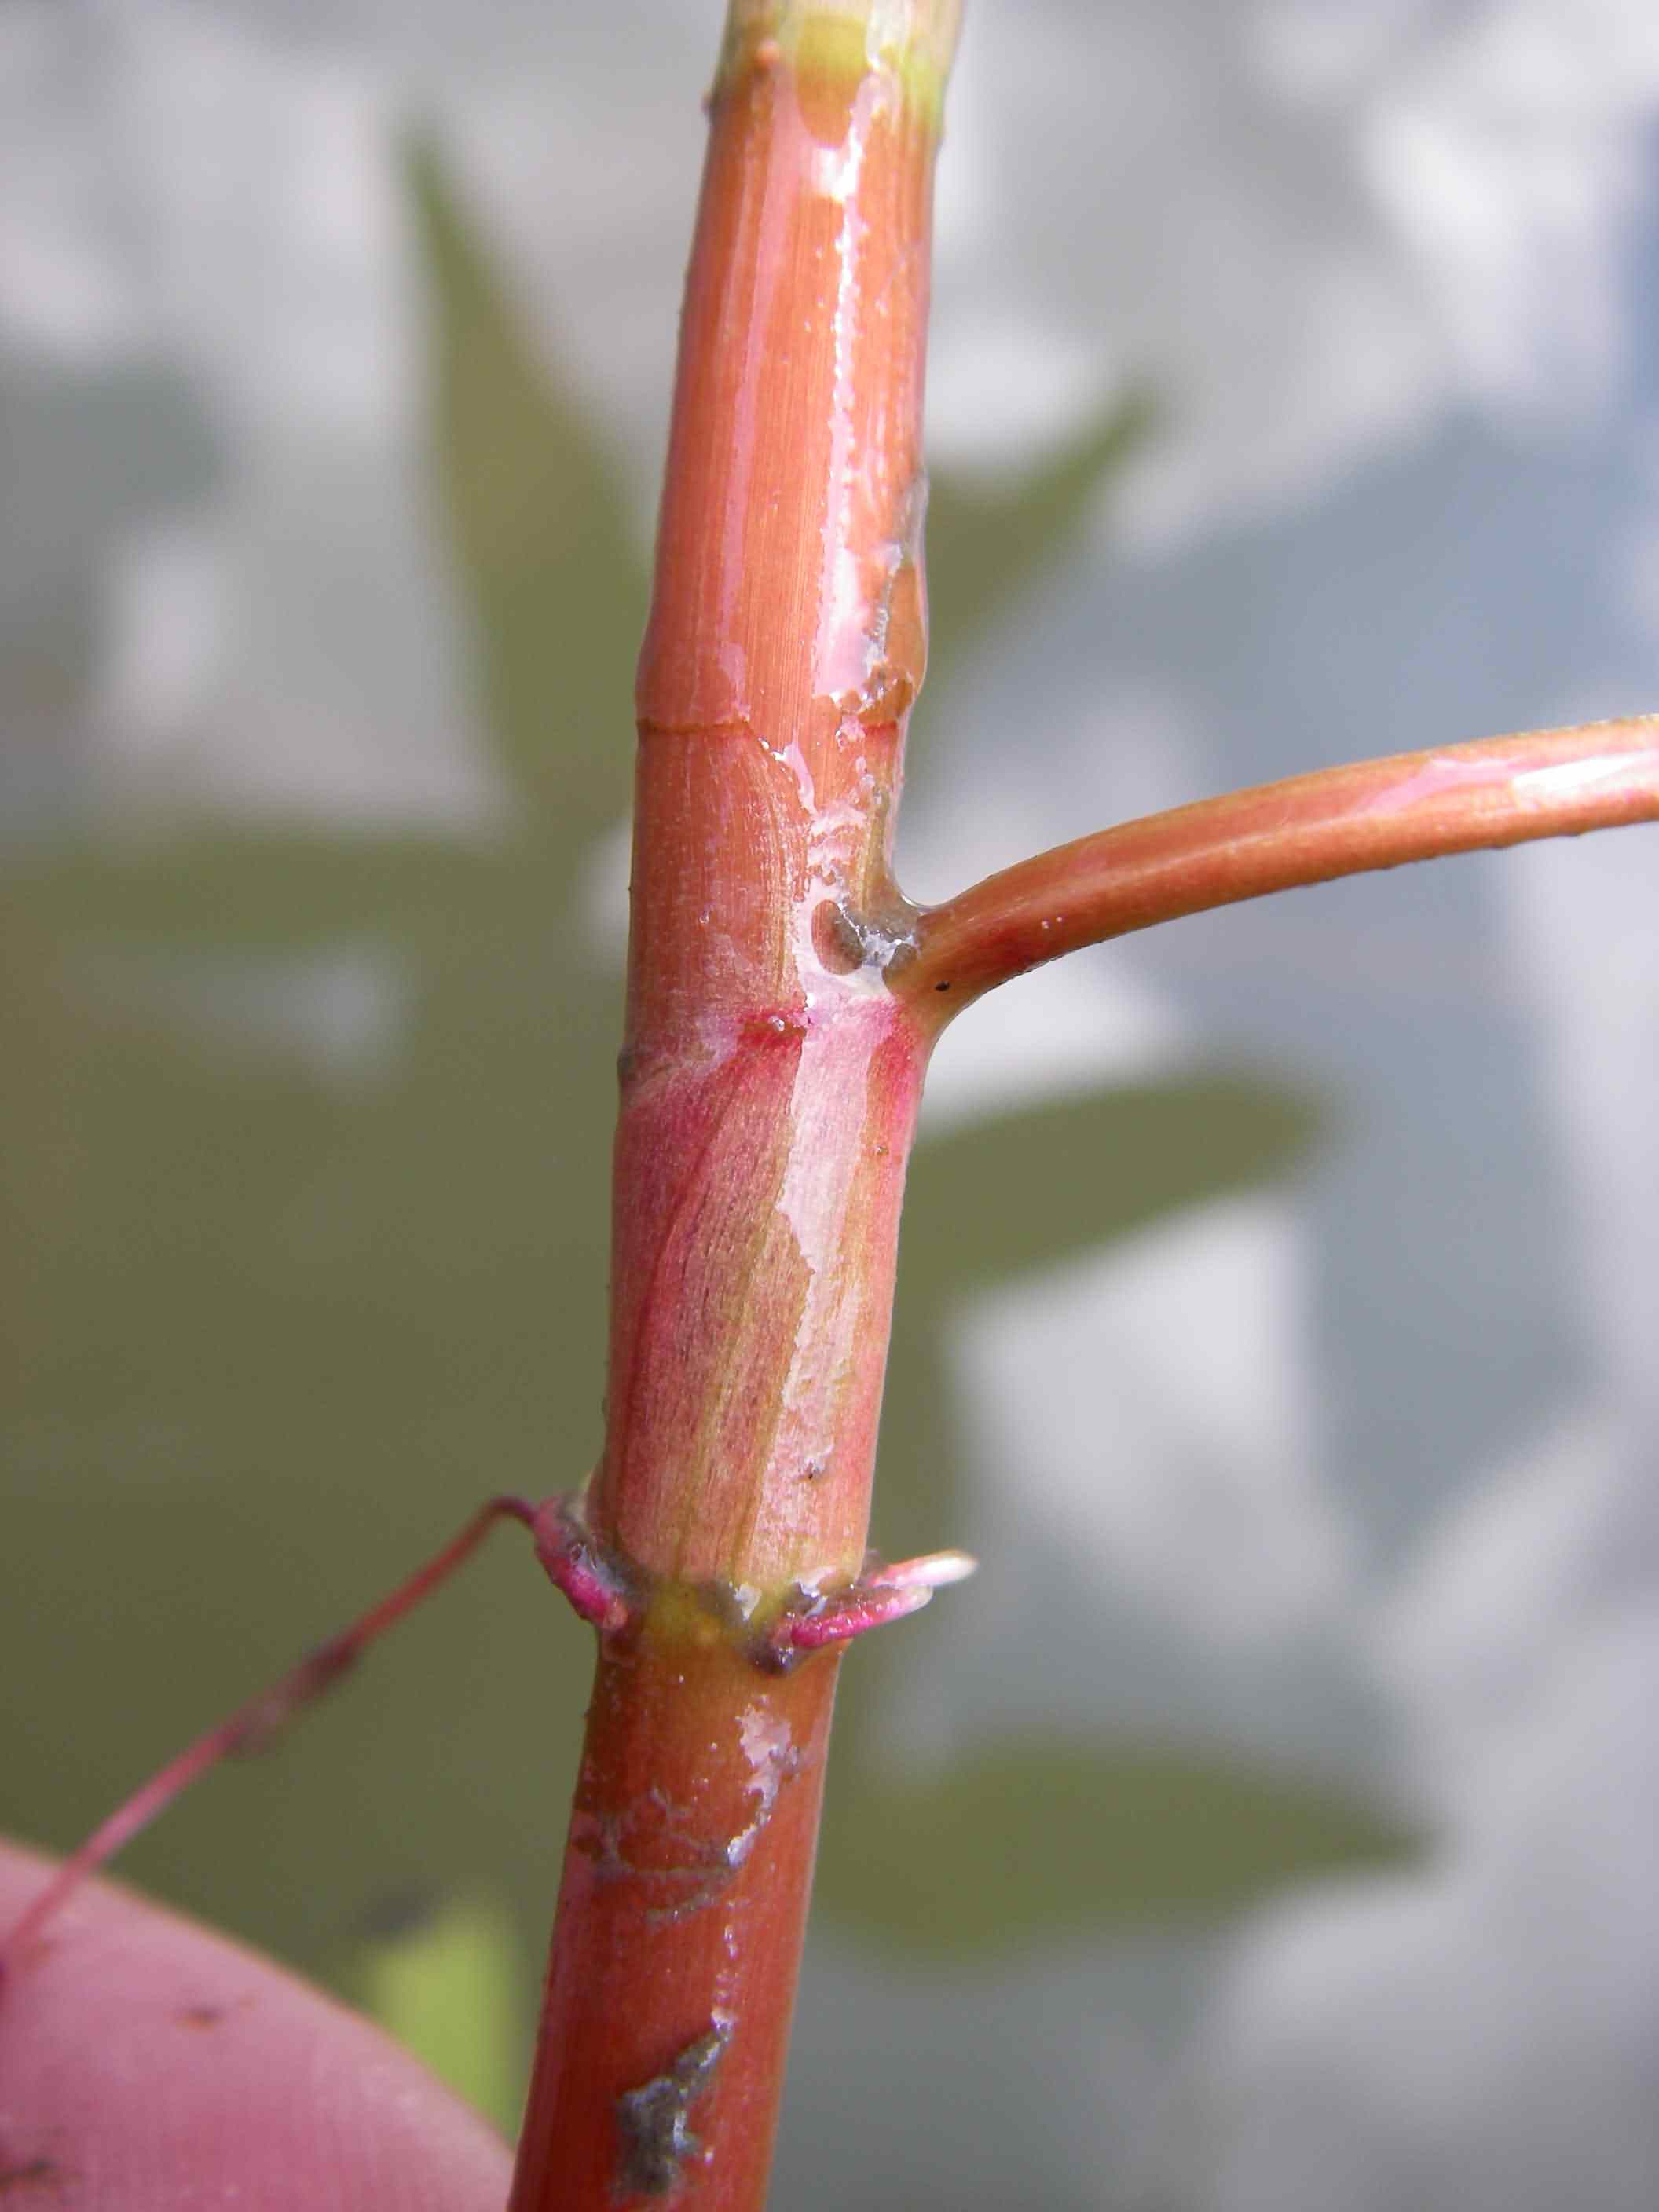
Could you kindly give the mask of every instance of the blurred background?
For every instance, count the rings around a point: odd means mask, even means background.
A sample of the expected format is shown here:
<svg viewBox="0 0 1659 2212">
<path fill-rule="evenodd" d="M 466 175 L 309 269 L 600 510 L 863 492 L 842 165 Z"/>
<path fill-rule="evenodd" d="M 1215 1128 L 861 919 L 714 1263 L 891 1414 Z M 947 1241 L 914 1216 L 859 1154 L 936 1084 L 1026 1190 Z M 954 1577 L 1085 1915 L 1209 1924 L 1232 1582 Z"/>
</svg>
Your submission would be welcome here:
<svg viewBox="0 0 1659 2212">
<path fill-rule="evenodd" d="M 64 1848 L 155 1764 L 425 1555 L 487 1491 L 577 1482 L 599 1443 L 605 1179 L 625 894 L 630 689 L 717 1 L 0 0 L 0 1169 L 5 1334 L 0 1818 Z M 1308 892 L 1103 948 L 976 1007 L 940 1050 L 915 1174 L 874 1533 L 889 1552 L 967 1544 L 981 1577 L 851 1658 L 775 2197 L 792 2207 L 933 2207 L 1145 2212 L 1646 2212 L 1659 2178 L 1659 833 L 1647 829 Z M 1346 758 L 1659 705 L 1659 16 L 1624 0 L 973 0 L 950 105 L 930 396 L 934 672 L 916 720 L 901 874 L 921 898 L 1109 819 Z M 590 1652 L 520 1543 L 507 1538 L 274 1753 L 216 1776 L 129 1855 L 131 1876 L 370 2003 L 510 2123 L 553 1896 Z"/>
</svg>

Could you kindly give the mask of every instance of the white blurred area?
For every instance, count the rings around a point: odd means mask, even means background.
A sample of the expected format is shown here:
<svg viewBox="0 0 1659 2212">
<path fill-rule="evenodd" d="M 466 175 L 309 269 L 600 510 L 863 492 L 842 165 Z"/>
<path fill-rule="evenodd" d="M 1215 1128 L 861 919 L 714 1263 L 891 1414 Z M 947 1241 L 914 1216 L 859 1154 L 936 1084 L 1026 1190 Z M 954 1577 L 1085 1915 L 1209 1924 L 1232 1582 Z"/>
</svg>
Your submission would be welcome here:
<svg viewBox="0 0 1659 2212">
<path fill-rule="evenodd" d="M 1109 950 L 978 1009 L 941 1052 L 934 1105 L 943 1121 L 1038 1092 L 1224 1059 L 1307 1083 L 1330 1103 L 1323 1147 L 1295 1185 L 1193 1213 L 963 1318 L 957 1351 L 980 1431 L 975 1525 L 939 1530 L 993 1563 L 969 1604 L 942 1605 L 892 1740 L 911 1752 L 1044 1716 L 1168 1731 L 1325 1767 L 1413 1807 L 1436 1839 L 1419 1870 L 1287 1904 L 1181 1962 L 1179 1996 L 1103 1948 L 1097 1973 L 1042 1967 L 960 1984 L 1005 2047 L 1040 2034 L 1070 2057 L 960 2094 L 908 1986 L 852 1957 L 828 1961 L 805 2048 L 864 2053 L 836 2083 L 802 2069 L 791 2125 L 846 2130 L 902 2070 L 921 2124 L 969 2130 L 953 2205 L 1009 2203 L 1011 2142 L 1031 2203 L 1227 2212 L 1644 2212 L 1659 2176 L 1659 832 L 1638 831 L 1305 896 Z M 935 770 L 906 831 L 919 896 L 1120 815 L 1340 758 L 1659 704 L 1654 425 L 1659 419 L 1659 10 L 1626 0 L 971 0 L 942 179 L 932 434 L 939 458 L 988 469 L 1018 462 L 1115 387 L 1149 382 L 1167 423 L 1090 539 L 918 726 Z M 114 833 L 177 805 L 437 822 L 485 835 L 503 807 L 466 699 L 459 617 L 421 480 L 417 276 L 396 186 L 396 132 L 434 121 L 534 315 L 615 436 L 647 529 L 717 6 L 678 0 L 578 9 L 555 0 L 3 0 L 0 41 L 0 639 L 83 635 L 95 679 L 69 708 L 20 686 L 0 702 L 0 797 L 10 838 L 91 815 Z M 391 1051 L 385 995 L 336 963 L 378 1054 Z M 809 2162 L 785 2151 L 789 2203 L 811 2203 Z"/>
</svg>

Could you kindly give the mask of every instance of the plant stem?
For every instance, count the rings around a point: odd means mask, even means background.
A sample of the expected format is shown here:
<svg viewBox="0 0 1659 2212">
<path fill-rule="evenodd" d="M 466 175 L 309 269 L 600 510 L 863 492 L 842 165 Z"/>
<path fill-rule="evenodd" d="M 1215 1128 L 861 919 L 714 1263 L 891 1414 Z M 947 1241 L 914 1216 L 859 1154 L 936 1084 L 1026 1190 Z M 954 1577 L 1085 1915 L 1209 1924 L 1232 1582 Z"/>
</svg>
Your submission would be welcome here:
<svg viewBox="0 0 1659 2212">
<path fill-rule="evenodd" d="M 811 1877 L 836 1655 L 790 1647 L 791 1625 L 841 1602 L 850 1621 L 865 1553 L 901 1196 L 928 1036 L 883 976 L 907 916 L 889 872 L 906 723 L 926 663 L 920 439 L 932 173 L 955 1 L 768 6 L 733 0 L 711 106 L 711 136 L 688 283 L 652 611 L 641 659 L 628 1011 L 615 1166 L 607 1444 L 584 1501 L 580 1589 L 609 1591 L 512 2212 L 571 2212 L 657 2200 L 738 2212 L 763 2205 Z M 913 1605 L 926 1575 L 890 1601 L 866 1590 L 872 1617 Z"/>
<path fill-rule="evenodd" d="M 1645 717 L 1504 737 L 1335 768 L 1240 792 L 1114 827 L 1014 865 L 921 915 L 913 945 L 890 971 L 894 992 L 940 1026 L 963 1006 L 1002 981 L 1071 951 L 1169 921 L 1266 894 L 1426 859 L 1659 818 L 1659 718 Z"/>
<path fill-rule="evenodd" d="M 604 1639 L 588 1724 L 536 2061 L 536 2082 L 520 2138 L 512 2206 L 597 2208 L 671 2196 L 677 2206 L 761 2207 L 764 2202 L 815 1850 L 836 1661 L 819 1656 L 790 1675 L 758 1680 L 750 1660 L 721 1639 L 700 1648 L 648 1635 Z"/>
<path fill-rule="evenodd" d="M 836 1666 L 831 1638 L 909 1607 L 964 1565 L 954 1554 L 872 1573 L 864 1556 L 903 1178 L 927 1050 L 951 1012 L 1020 968 L 1125 928 L 1320 877 L 1656 811 L 1659 757 L 1648 725 L 1510 741 L 1307 778 L 1109 832 L 1011 870 L 925 915 L 899 896 L 889 867 L 906 724 L 926 663 L 920 431 L 931 180 L 954 4 L 733 0 L 711 107 L 711 136 L 687 289 L 651 618 L 641 656 L 629 999 L 616 1154 L 607 1443 L 592 1481 L 542 1552 L 550 1569 L 602 1634 L 511 2212 L 573 2212 L 671 2198 L 687 2211 L 758 2212 L 764 2193 L 809 1887 Z"/>
</svg>

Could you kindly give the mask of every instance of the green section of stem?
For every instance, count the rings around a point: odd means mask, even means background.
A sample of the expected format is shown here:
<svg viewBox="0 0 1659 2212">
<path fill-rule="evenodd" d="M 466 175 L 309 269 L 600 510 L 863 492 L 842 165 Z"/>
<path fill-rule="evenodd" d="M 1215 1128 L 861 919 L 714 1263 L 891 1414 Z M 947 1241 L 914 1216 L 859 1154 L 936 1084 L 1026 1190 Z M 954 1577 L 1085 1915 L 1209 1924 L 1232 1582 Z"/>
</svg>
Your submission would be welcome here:
<svg viewBox="0 0 1659 2212">
<path fill-rule="evenodd" d="M 878 71 L 896 80 L 904 100 L 935 137 L 941 128 L 945 90 L 960 25 L 960 0 L 865 0 L 865 4 L 827 5 L 821 0 L 731 0 L 712 96 L 718 101 L 731 94 L 750 71 L 784 63 L 799 82 L 851 95 L 866 76 Z"/>
</svg>

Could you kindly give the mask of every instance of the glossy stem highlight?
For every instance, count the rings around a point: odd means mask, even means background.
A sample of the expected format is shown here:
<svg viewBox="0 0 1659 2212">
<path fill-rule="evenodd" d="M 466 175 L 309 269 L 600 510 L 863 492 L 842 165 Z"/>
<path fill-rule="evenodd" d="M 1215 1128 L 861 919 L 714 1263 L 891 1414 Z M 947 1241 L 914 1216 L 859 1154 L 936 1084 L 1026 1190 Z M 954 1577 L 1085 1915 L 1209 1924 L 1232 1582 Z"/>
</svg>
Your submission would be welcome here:
<svg viewBox="0 0 1659 2212">
<path fill-rule="evenodd" d="M 915 953 L 890 975 L 895 993 L 936 1026 L 994 986 L 1066 952 L 1163 922 L 1273 892 L 1418 860 L 1659 818 L 1659 718 L 1644 717 L 1487 739 L 1320 771 L 1118 825 L 1012 866 L 924 914 L 915 929 Z"/>
</svg>

